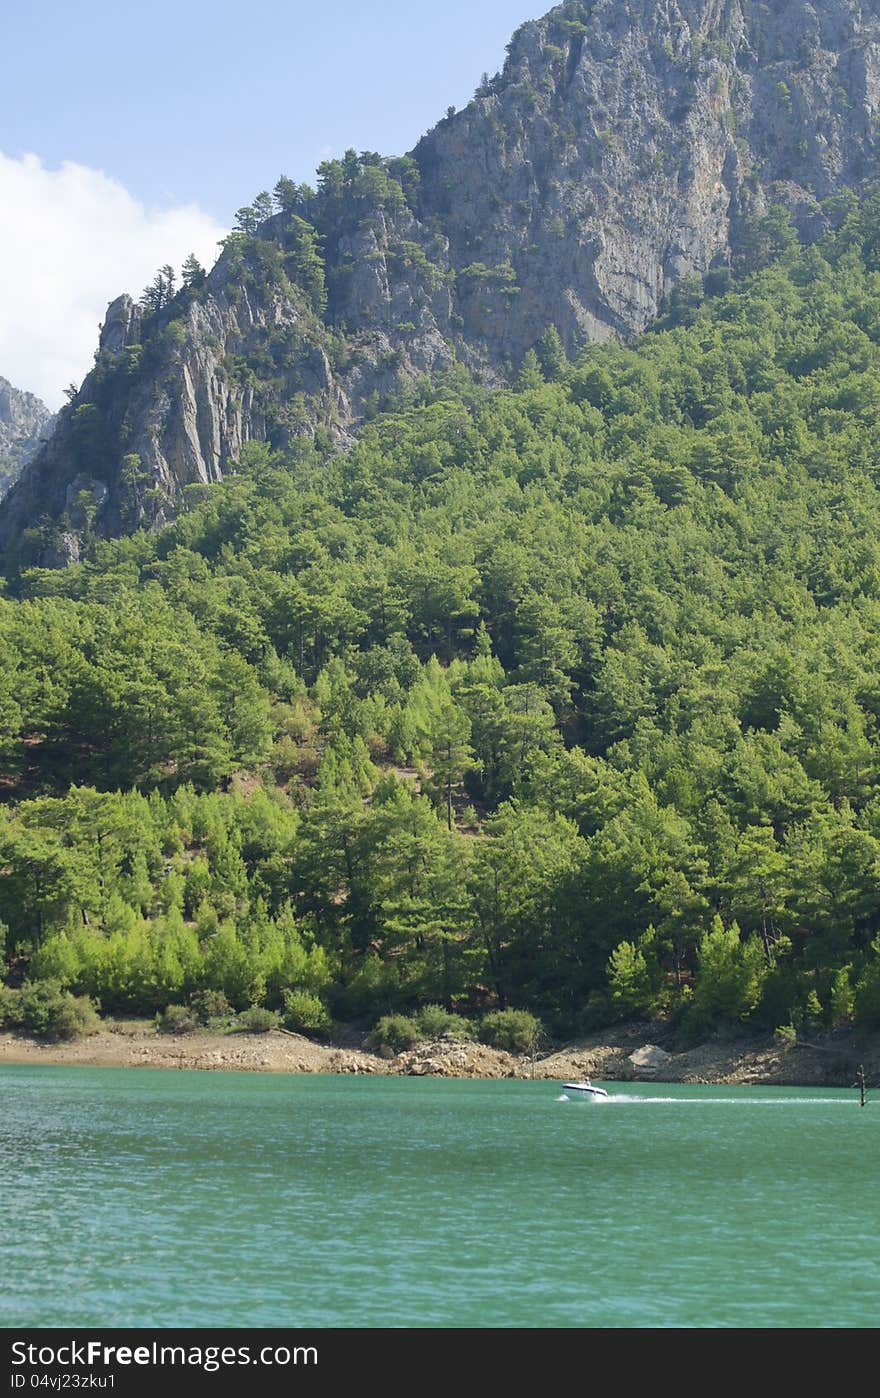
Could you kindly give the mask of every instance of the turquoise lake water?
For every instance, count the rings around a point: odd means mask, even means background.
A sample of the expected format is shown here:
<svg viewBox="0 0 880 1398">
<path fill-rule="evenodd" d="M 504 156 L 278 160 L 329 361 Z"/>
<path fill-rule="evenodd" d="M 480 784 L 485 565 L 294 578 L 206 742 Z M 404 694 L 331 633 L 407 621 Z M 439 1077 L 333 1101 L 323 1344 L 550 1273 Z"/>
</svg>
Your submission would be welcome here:
<svg viewBox="0 0 880 1398">
<path fill-rule="evenodd" d="M 854 1093 L 835 1090 L 610 1085 L 611 1100 L 596 1104 L 561 1101 L 554 1083 L 221 1074 L 20 1066 L 0 1069 L 3 1109 L 0 1119 L 0 1325 L 13 1326 L 441 1326 L 458 1327 L 875 1326 L 880 1315 L 880 1211 L 876 1187 L 880 1126 L 880 1099 L 861 1111 Z"/>
</svg>

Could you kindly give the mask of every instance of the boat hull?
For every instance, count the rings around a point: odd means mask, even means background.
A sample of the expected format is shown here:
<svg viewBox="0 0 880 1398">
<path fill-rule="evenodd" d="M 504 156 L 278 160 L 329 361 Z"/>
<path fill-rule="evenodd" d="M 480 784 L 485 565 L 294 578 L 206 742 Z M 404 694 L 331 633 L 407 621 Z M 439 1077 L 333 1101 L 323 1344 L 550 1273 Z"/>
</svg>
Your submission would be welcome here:
<svg viewBox="0 0 880 1398">
<path fill-rule="evenodd" d="M 567 1083 L 562 1086 L 567 1096 L 572 1100 L 594 1101 L 608 1098 L 608 1092 L 604 1089 L 595 1087 L 589 1084 Z"/>
</svg>

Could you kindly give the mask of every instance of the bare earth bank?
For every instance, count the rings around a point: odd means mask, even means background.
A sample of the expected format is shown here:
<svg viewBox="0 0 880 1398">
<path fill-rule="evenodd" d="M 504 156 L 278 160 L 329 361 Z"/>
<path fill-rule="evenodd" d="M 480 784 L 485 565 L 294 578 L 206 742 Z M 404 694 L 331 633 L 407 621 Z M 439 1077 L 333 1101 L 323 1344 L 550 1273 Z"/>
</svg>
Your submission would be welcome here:
<svg viewBox="0 0 880 1398">
<path fill-rule="evenodd" d="M 14 1033 L 0 1033 L 0 1063 L 242 1071 L 374 1074 L 483 1078 L 536 1078 L 561 1081 L 589 1076 L 601 1081 L 653 1080 L 672 1083 L 752 1084 L 851 1087 L 859 1064 L 864 1064 L 869 1085 L 880 1085 L 880 1034 L 868 1036 L 840 1032 L 811 1038 L 809 1043 L 786 1047 L 767 1039 L 714 1040 L 681 1052 L 657 1023 L 624 1025 L 602 1031 L 532 1062 L 528 1057 L 514 1056 L 479 1044 L 442 1041 L 422 1045 L 393 1057 L 383 1057 L 366 1049 L 319 1044 L 298 1035 L 279 1032 L 225 1035 L 204 1031 L 180 1036 L 160 1035 L 148 1030 L 121 1025 L 70 1044 L 47 1044 Z"/>
</svg>

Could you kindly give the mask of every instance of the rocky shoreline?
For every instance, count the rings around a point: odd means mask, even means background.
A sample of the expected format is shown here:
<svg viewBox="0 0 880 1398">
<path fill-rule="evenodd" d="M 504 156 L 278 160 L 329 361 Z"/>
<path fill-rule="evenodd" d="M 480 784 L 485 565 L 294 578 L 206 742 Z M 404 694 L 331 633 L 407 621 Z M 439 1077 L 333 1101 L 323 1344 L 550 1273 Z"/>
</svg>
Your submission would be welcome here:
<svg viewBox="0 0 880 1398">
<path fill-rule="evenodd" d="M 787 1046 L 768 1039 L 715 1040 L 682 1050 L 671 1035 L 655 1023 L 617 1026 L 535 1059 L 509 1054 L 480 1044 L 439 1040 L 387 1057 L 360 1046 L 320 1044 L 298 1035 L 276 1031 L 263 1034 L 223 1034 L 207 1031 L 175 1036 L 120 1024 L 73 1043 L 51 1044 L 13 1033 L 0 1034 L 0 1063 L 252 1072 L 333 1073 L 478 1078 L 533 1078 L 558 1081 L 588 1076 L 600 1081 L 652 1081 L 672 1083 L 852 1087 L 859 1064 L 864 1064 L 869 1084 L 880 1083 L 880 1037 L 837 1032 Z"/>
</svg>

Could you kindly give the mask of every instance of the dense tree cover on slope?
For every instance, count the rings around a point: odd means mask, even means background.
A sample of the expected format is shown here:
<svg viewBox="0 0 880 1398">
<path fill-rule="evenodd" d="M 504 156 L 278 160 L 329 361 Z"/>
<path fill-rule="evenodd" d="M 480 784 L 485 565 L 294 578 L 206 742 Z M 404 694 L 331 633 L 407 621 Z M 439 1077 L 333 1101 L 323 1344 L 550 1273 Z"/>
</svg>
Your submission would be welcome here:
<svg viewBox="0 0 880 1398">
<path fill-rule="evenodd" d="M 223 990 L 233 1004 L 278 1007 L 292 990 L 321 997 L 335 1016 L 371 1018 L 436 1002 L 465 1013 L 527 1007 L 560 1032 L 623 1015 L 675 1011 L 694 1034 L 725 1024 L 880 1023 L 880 202 L 837 201 L 824 243 L 804 250 L 776 214 L 751 226 L 740 269 L 679 288 L 663 325 L 631 346 L 594 347 L 568 366 L 550 334 L 525 361 L 515 390 L 489 394 L 454 374 L 372 421 L 352 451 L 335 457 L 320 436 L 281 456 L 251 444 L 234 479 L 190 490 L 185 513 L 167 530 L 92 545 L 88 560 L 63 572 L 31 571 L 13 580 L 0 606 L 0 907 L 12 980 L 47 978 L 98 998 L 108 1011 L 151 1011 L 206 990 Z"/>
</svg>

